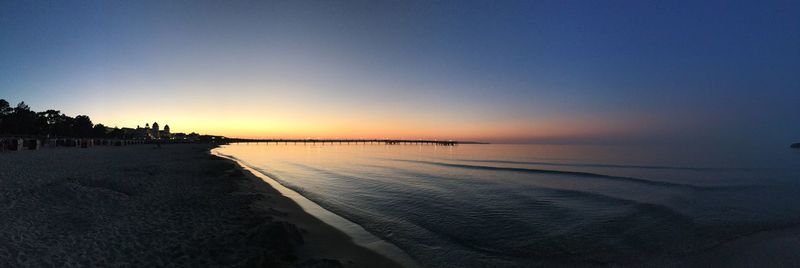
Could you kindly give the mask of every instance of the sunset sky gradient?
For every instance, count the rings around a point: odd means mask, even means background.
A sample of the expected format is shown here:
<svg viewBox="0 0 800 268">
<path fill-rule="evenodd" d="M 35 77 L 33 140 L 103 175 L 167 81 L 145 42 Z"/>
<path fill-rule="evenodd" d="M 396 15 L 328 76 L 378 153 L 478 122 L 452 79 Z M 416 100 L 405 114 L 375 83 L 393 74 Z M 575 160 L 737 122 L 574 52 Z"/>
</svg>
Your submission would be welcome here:
<svg viewBox="0 0 800 268">
<path fill-rule="evenodd" d="M 242 137 L 291 138 L 416 138 L 461 139 L 501 142 L 605 143 L 632 142 L 746 142 L 765 140 L 785 143 L 800 138 L 800 1 L 785 1 L 361 1 L 1 1 L 0 6 L 0 97 L 14 103 L 25 100 L 34 110 L 57 109 L 70 115 L 87 114 L 97 123 L 128 128 L 155 121 L 172 126 L 172 130 Z"/>
</svg>

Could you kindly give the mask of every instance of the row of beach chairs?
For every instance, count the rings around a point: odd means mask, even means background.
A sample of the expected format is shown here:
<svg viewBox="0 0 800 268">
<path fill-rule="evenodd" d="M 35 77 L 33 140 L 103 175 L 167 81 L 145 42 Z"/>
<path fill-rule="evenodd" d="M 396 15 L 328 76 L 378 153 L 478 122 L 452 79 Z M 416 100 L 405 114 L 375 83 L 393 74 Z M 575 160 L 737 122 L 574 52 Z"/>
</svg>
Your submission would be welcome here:
<svg viewBox="0 0 800 268">
<path fill-rule="evenodd" d="M 121 146 L 137 144 L 144 144 L 146 141 L 138 140 L 101 139 L 72 139 L 70 138 L 54 139 L 15 138 L 15 137 L 6 138 L 0 137 L 0 152 L 31 150 L 37 150 L 43 148 L 68 147 L 87 148 L 95 146 Z"/>
</svg>

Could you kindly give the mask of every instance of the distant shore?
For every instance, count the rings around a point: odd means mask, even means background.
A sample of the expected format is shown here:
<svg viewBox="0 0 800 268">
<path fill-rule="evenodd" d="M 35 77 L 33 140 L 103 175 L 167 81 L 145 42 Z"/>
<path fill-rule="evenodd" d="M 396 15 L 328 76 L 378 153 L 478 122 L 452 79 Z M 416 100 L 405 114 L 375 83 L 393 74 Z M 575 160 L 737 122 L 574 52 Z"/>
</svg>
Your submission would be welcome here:
<svg viewBox="0 0 800 268">
<path fill-rule="evenodd" d="M 34 266 L 234 266 L 267 267 L 399 267 L 396 263 L 376 253 L 357 245 L 345 234 L 313 217 L 260 179 L 228 160 L 210 155 L 209 151 L 215 145 L 195 144 L 170 144 L 157 149 L 153 145 L 105 146 L 88 149 L 61 148 L 0 154 L 0 247 L 0 267 Z"/>
</svg>

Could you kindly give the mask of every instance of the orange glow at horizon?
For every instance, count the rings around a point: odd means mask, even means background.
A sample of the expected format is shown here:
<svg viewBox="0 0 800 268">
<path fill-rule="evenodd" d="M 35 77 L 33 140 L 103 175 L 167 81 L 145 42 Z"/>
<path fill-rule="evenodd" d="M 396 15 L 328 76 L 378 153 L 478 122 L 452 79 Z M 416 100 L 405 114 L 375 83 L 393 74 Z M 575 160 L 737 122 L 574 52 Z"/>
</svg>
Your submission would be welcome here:
<svg viewBox="0 0 800 268">
<path fill-rule="evenodd" d="M 103 123 L 111 127 L 134 127 L 148 123 L 158 122 L 161 126 L 170 125 L 172 132 L 196 133 L 242 138 L 340 138 L 344 139 L 375 138 L 462 140 L 482 141 L 567 138 L 583 137 L 593 135 L 614 134 L 621 126 L 613 126 L 590 121 L 574 122 L 561 122 L 557 120 L 543 120 L 535 122 L 494 121 L 468 121 L 458 118 L 416 117 L 409 115 L 398 117 L 371 116 L 323 115 L 299 112 L 293 113 L 286 111 L 272 115 L 268 112 L 244 109 L 237 112 L 218 112 L 213 109 L 209 111 L 185 112 L 175 109 L 171 111 L 128 113 L 120 113 L 121 117 L 96 116 L 96 123 Z"/>
<path fill-rule="evenodd" d="M 134 127 L 157 122 L 162 126 L 169 125 L 172 132 L 196 133 L 243 138 L 378 138 L 458 140 L 481 141 L 506 141 L 545 140 L 609 136 L 627 132 L 638 127 L 631 118 L 620 118 L 616 121 L 578 115 L 538 116 L 526 110 L 505 109 L 500 104 L 485 100 L 477 100 L 455 96 L 428 96 L 421 98 L 415 93 L 393 93 L 387 96 L 380 90 L 363 90 L 356 93 L 346 91 L 335 85 L 324 85 L 311 82 L 284 82 L 252 80 L 245 79 L 234 81 L 228 79 L 214 78 L 207 81 L 200 79 L 177 82 L 173 80 L 145 85 L 138 80 L 121 85 L 111 84 L 88 84 L 82 88 L 90 92 L 102 92 L 89 95 L 74 106 L 63 108 L 63 112 L 70 115 L 87 114 L 96 122 L 111 127 Z M 119 92 L 138 92 L 119 99 Z M 63 96 L 49 95 L 54 103 Z M 114 88 L 114 91 L 101 91 L 100 88 Z"/>
</svg>

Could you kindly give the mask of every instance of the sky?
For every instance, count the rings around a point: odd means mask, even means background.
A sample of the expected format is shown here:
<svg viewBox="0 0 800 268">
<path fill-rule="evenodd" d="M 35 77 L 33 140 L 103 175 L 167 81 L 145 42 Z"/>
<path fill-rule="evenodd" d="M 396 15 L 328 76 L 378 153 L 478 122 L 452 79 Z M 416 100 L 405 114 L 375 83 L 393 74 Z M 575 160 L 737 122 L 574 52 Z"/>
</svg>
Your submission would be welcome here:
<svg viewBox="0 0 800 268">
<path fill-rule="evenodd" d="M 57 109 L 69 115 L 88 114 L 94 122 L 125 128 L 156 121 L 177 131 L 255 138 L 409 138 L 474 140 L 496 142 L 567 143 L 747 143 L 800 141 L 800 1 L 313 1 L 4 1 L 0 1 L 0 97 L 14 103 L 25 101 L 34 110 Z"/>
</svg>

